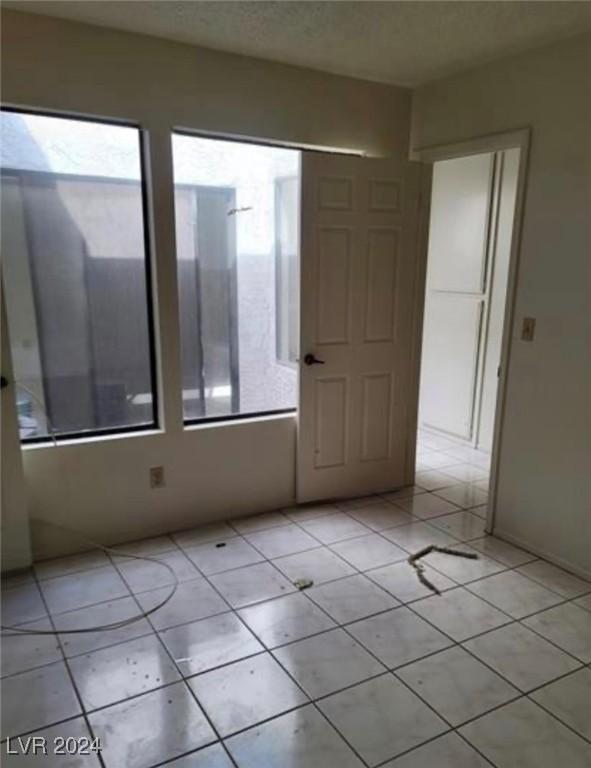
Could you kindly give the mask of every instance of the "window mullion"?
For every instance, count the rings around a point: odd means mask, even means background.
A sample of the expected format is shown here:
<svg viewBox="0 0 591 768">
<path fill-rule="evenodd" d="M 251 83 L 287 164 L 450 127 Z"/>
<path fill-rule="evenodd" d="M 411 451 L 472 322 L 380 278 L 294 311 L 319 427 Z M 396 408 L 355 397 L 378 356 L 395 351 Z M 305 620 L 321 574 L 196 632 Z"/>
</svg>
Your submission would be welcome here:
<svg viewBox="0 0 591 768">
<path fill-rule="evenodd" d="M 167 432 L 177 432 L 183 429 L 182 391 L 181 382 L 179 305 L 178 300 L 176 250 L 171 137 L 170 128 L 165 126 L 150 127 L 149 134 L 145 138 L 145 152 L 150 230 L 152 246 L 153 271 L 156 277 L 153 287 L 158 378 L 160 397 L 160 423 Z"/>
</svg>

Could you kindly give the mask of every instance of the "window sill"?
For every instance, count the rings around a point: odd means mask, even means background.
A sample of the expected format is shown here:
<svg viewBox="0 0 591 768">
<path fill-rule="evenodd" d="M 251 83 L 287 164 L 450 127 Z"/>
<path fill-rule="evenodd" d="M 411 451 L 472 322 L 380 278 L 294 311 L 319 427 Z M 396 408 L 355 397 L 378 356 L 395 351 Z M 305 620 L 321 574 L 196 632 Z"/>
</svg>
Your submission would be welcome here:
<svg viewBox="0 0 591 768">
<path fill-rule="evenodd" d="M 161 429 L 148 429 L 143 430 L 113 433 L 106 435 L 97 435 L 57 440 L 57 444 L 50 440 L 41 442 L 20 444 L 23 451 L 36 451 L 67 447 L 71 448 L 77 446 L 84 447 L 95 444 L 109 441 L 147 438 L 167 435 L 166 431 Z M 182 433 L 188 433 L 210 429 L 214 429 L 252 425 L 257 423 L 281 420 L 293 420 L 297 414 L 297 408 L 288 412 L 249 416 L 242 418 L 235 418 L 197 423 L 184 424 Z"/>
<path fill-rule="evenodd" d="M 116 440 L 122 440 L 161 436 L 165 434 L 164 430 L 158 429 L 145 429 L 147 430 L 125 431 L 103 435 L 94 435 L 86 437 L 80 437 L 63 439 L 57 438 L 57 443 L 52 440 L 32 443 L 22 443 L 20 444 L 23 451 L 30 451 L 59 448 L 63 447 L 86 446 L 90 444 L 101 443 Z"/>
<path fill-rule="evenodd" d="M 256 415 L 234 418 L 224 418 L 217 420 L 208 420 L 201 422 L 185 423 L 183 432 L 190 432 L 223 427 L 233 427 L 243 425 L 251 425 L 255 423 L 265 422 L 279 420 L 291 420 L 295 418 L 297 414 L 297 409 L 294 409 L 287 412 Z"/>
</svg>

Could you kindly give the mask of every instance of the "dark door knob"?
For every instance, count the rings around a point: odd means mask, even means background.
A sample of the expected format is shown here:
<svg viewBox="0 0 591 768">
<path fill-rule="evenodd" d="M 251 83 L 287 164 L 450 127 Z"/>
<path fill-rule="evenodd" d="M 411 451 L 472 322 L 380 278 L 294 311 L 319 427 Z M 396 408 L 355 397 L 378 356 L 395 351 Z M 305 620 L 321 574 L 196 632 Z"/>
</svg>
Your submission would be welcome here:
<svg viewBox="0 0 591 768">
<path fill-rule="evenodd" d="M 304 363 L 308 366 L 309 366 L 316 364 L 325 364 L 325 361 L 317 359 L 313 354 L 309 353 L 305 355 L 304 359 Z"/>
</svg>

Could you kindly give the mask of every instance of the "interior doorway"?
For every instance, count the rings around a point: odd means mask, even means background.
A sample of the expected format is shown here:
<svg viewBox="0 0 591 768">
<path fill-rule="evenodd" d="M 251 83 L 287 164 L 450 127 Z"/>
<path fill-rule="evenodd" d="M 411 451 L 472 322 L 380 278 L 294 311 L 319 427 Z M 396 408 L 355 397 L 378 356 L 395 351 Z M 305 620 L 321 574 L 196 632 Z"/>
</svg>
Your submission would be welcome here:
<svg viewBox="0 0 591 768">
<path fill-rule="evenodd" d="M 491 470 L 500 422 L 497 416 L 509 347 L 507 331 L 511 312 L 510 299 L 514 270 L 517 214 L 522 166 L 523 146 L 483 147 L 478 151 L 472 148 L 461 154 L 454 152 L 434 158 L 427 262 L 419 396 L 416 465 L 416 482 L 458 506 L 486 518 L 488 514 Z"/>
</svg>

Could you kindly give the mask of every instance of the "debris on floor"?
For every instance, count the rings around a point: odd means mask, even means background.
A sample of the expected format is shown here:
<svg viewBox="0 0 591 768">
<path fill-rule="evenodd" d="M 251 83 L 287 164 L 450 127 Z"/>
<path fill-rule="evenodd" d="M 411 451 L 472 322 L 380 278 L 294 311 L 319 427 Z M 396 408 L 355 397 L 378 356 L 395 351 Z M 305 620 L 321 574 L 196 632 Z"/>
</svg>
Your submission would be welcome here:
<svg viewBox="0 0 591 768">
<path fill-rule="evenodd" d="M 301 591 L 309 588 L 313 586 L 314 584 L 313 580 L 304 578 L 302 578 L 294 581 L 293 583 L 296 588 Z"/>
<path fill-rule="evenodd" d="M 441 595 L 440 591 L 425 575 L 424 570 L 424 566 L 418 562 L 422 558 L 432 552 L 436 552 L 471 559 L 478 559 L 478 554 L 434 545 L 430 545 L 410 555 L 407 562 L 414 568 L 421 583 L 436 594 Z"/>
</svg>

